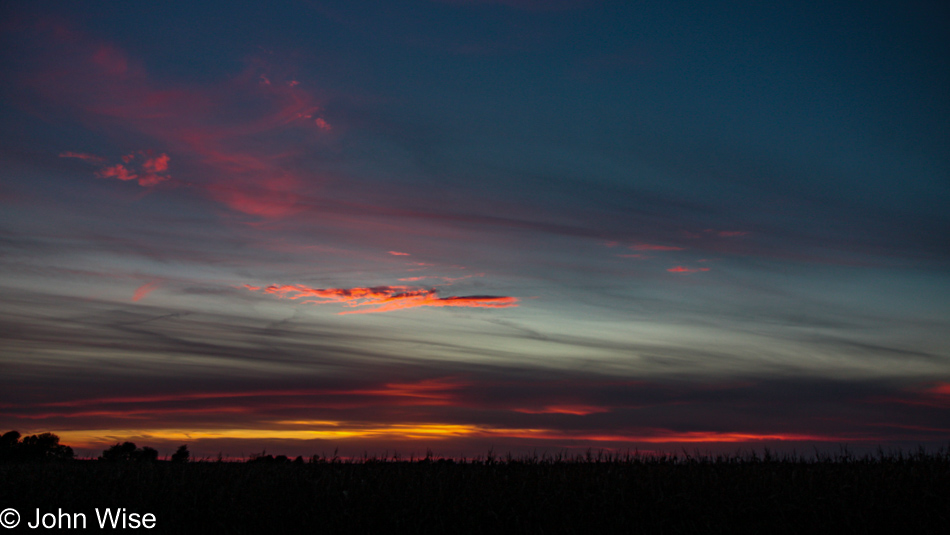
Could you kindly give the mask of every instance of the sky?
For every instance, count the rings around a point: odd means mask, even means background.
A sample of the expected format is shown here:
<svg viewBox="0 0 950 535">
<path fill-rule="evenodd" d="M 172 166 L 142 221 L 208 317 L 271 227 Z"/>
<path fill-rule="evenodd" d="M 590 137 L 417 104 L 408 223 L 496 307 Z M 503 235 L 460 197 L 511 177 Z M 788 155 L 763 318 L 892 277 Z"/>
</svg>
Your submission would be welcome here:
<svg viewBox="0 0 950 535">
<path fill-rule="evenodd" d="M 495 453 L 737 451 L 768 447 L 782 451 L 938 447 L 950 445 L 950 41 L 947 2 L 742 2 L 563 0 L 487 0 L 206 2 L 40 2 L 3 2 L 0 29 L 0 431 L 53 432 L 84 457 L 126 440 L 170 454 L 184 442 L 196 457 L 244 458 L 256 453 L 474 456 Z"/>
</svg>

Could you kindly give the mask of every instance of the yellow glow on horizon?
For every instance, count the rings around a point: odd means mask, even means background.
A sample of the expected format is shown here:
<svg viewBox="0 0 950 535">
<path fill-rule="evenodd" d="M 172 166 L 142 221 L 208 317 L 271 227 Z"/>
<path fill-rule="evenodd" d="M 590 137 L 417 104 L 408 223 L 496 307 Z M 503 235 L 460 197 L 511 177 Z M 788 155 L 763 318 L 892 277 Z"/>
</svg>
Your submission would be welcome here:
<svg viewBox="0 0 950 535">
<path fill-rule="evenodd" d="M 304 420 L 300 421 L 279 421 L 274 424 L 285 428 L 257 429 L 240 428 L 232 429 L 108 429 L 63 431 L 59 433 L 62 443 L 80 446 L 139 440 L 188 441 L 207 439 L 265 439 L 308 440 L 321 439 L 325 440 L 362 438 L 369 439 L 387 438 L 393 440 L 424 438 L 434 440 L 491 434 L 515 434 L 540 430 L 518 430 L 488 429 L 478 426 L 454 424 L 378 424 L 362 425 L 345 422 Z"/>
<path fill-rule="evenodd" d="M 61 443 L 77 447 L 91 447 L 125 441 L 142 441 L 153 440 L 173 442 L 185 442 L 212 439 L 307 440 L 386 439 L 395 441 L 415 439 L 442 440 L 473 437 L 513 438 L 558 441 L 579 440 L 598 442 L 661 443 L 732 443 L 770 440 L 803 441 L 820 441 L 863 440 L 859 437 L 824 436 L 799 434 L 766 434 L 723 432 L 674 432 L 659 430 L 652 434 L 575 433 L 560 430 L 499 428 L 463 424 L 419 423 L 403 424 L 363 423 L 315 420 L 272 421 L 273 428 L 178 429 L 101 429 L 64 431 L 59 433 Z"/>
</svg>

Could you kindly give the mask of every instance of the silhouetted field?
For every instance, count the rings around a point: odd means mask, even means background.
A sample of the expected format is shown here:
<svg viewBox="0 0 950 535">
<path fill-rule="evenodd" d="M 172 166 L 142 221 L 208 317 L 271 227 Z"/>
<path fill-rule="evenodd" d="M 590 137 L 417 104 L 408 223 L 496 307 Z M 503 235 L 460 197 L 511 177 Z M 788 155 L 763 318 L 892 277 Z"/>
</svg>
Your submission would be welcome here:
<svg viewBox="0 0 950 535">
<path fill-rule="evenodd" d="M 550 458 L 400 461 L 372 459 L 348 462 L 315 458 L 307 462 L 120 462 L 86 461 L 0 464 L 0 508 L 15 507 L 26 521 L 35 518 L 35 512 L 83 512 L 89 519 L 89 529 L 97 529 L 94 508 L 123 507 L 129 512 L 153 513 L 158 521 L 153 533 L 500 533 L 868 533 L 873 532 L 944 533 L 950 522 L 950 452 L 920 453 L 857 458 L 844 454 L 829 458 L 717 457 L 589 457 L 570 459 Z M 14 531 L 30 531 L 23 524 Z"/>
</svg>

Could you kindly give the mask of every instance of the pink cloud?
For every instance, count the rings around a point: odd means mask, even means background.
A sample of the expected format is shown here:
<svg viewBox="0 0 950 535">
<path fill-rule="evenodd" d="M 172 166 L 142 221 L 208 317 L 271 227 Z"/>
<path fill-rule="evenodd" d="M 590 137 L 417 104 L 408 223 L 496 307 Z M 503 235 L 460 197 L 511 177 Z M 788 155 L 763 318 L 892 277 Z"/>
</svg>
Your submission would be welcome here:
<svg viewBox="0 0 950 535">
<path fill-rule="evenodd" d="M 161 281 L 153 281 L 142 285 L 136 289 L 133 295 L 132 300 L 134 303 L 142 299 L 161 285 Z"/>
<path fill-rule="evenodd" d="M 326 131 L 330 131 L 333 127 L 324 119 L 319 117 L 315 119 L 315 124 L 322 130 Z"/>
<path fill-rule="evenodd" d="M 711 268 L 689 268 L 681 266 L 677 266 L 672 268 L 667 269 L 668 272 L 675 273 L 692 273 L 709 271 Z"/>
<path fill-rule="evenodd" d="M 236 211 L 268 218 L 282 217 L 294 213 L 304 185 L 319 183 L 319 177 L 298 177 L 287 160 L 297 155 L 288 152 L 285 145 L 268 144 L 266 135 L 294 128 L 301 134 L 332 128 L 326 120 L 312 121 L 321 108 L 314 97 L 300 88 L 304 85 L 259 58 L 250 58 L 245 72 L 221 82 L 198 86 L 163 84 L 147 72 L 145 66 L 114 45 L 93 38 L 63 24 L 55 26 L 39 23 L 32 29 L 50 46 L 29 61 L 34 68 L 19 79 L 52 110 L 68 113 L 97 128 L 107 128 L 119 134 L 145 136 L 194 163 L 197 182 L 187 185 Z M 138 179 L 140 186 L 149 187 L 168 180 L 169 155 L 139 152 L 145 161 L 139 167 L 132 164 L 139 156 L 131 152 L 123 156 L 121 165 L 104 168 L 96 176 L 126 180 Z"/>
<path fill-rule="evenodd" d="M 91 59 L 94 64 L 107 74 L 119 76 L 126 74 L 129 69 L 129 61 L 126 55 L 121 51 L 110 45 L 102 45 L 96 50 Z"/>
<path fill-rule="evenodd" d="M 105 158 L 90 154 L 67 151 L 59 154 L 59 157 L 68 158 L 75 158 L 90 162 L 101 163 L 106 162 Z"/>
<path fill-rule="evenodd" d="M 411 254 L 407 253 L 394 251 L 389 251 L 387 252 L 391 255 L 402 256 L 408 256 Z"/>
</svg>

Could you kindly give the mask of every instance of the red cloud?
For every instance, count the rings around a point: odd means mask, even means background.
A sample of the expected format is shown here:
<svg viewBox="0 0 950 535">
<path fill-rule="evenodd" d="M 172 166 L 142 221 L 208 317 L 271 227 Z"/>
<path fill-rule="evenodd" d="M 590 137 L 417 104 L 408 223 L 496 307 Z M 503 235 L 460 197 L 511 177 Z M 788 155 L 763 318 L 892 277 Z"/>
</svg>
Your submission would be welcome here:
<svg viewBox="0 0 950 535">
<path fill-rule="evenodd" d="M 506 296 L 458 296 L 439 298 L 436 290 L 414 289 L 407 286 L 390 286 L 322 289 L 293 285 L 272 285 L 267 287 L 263 291 L 283 298 L 296 299 L 307 297 L 315 297 L 323 301 L 306 301 L 307 303 L 320 304 L 341 302 L 350 307 L 371 306 L 376 308 L 342 312 L 338 314 L 348 314 L 385 312 L 402 309 L 422 307 L 461 307 L 484 308 L 505 308 L 517 306 L 517 298 Z M 245 285 L 247 289 L 254 291 L 256 287 Z"/>
<path fill-rule="evenodd" d="M 455 397 L 452 391 L 456 390 L 467 385 L 466 383 L 459 383 L 443 379 L 431 379 L 412 383 L 389 383 L 378 389 L 354 390 L 342 392 L 347 395 L 363 395 L 402 398 L 411 398 L 403 402 L 395 402 L 398 404 L 407 405 L 452 405 Z"/>
<path fill-rule="evenodd" d="M 547 406 L 542 409 L 514 409 L 514 411 L 529 414 L 566 414 L 583 416 L 591 414 L 609 412 L 609 408 L 585 405 L 559 405 L 555 406 Z"/>
<path fill-rule="evenodd" d="M 143 165 L 143 169 L 148 173 L 157 173 L 167 171 L 168 169 L 169 156 L 164 153 L 157 157 L 147 159 Z"/>
<path fill-rule="evenodd" d="M 689 268 L 681 266 L 677 266 L 672 268 L 667 269 L 668 272 L 675 273 L 692 273 L 709 271 L 711 268 Z"/>
<path fill-rule="evenodd" d="M 126 164 L 130 164 L 134 159 L 134 154 L 125 155 L 121 158 L 125 164 L 117 164 L 112 166 L 108 166 L 95 173 L 100 178 L 115 178 L 125 181 L 137 179 L 140 186 L 149 187 L 156 185 L 170 178 L 168 175 L 159 174 L 168 170 L 169 155 L 163 153 L 160 156 L 147 158 L 142 165 L 142 174 L 138 174 L 130 167 L 126 167 Z"/>
<path fill-rule="evenodd" d="M 67 151 L 59 154 L 59 157 L 70 158 L 75 158 L 90 162 L 101 163 L 106 162 L 105 158 L 90 154 Z"/>
<path fill-rule="evenodd" d="M 116 178 L 123 181 L 133 180 L 138 178 L 139 176 L 130 171 L 122 164 L 117 164 L 102 169 L 95 174 L 100 178 Z"/>
<path fill-rule="evenodd" d="M 950 395 L 950 383 L 940 383 L 933 387 L 930 391 L 931 393 L 941 395 Z"/>
</svg>

